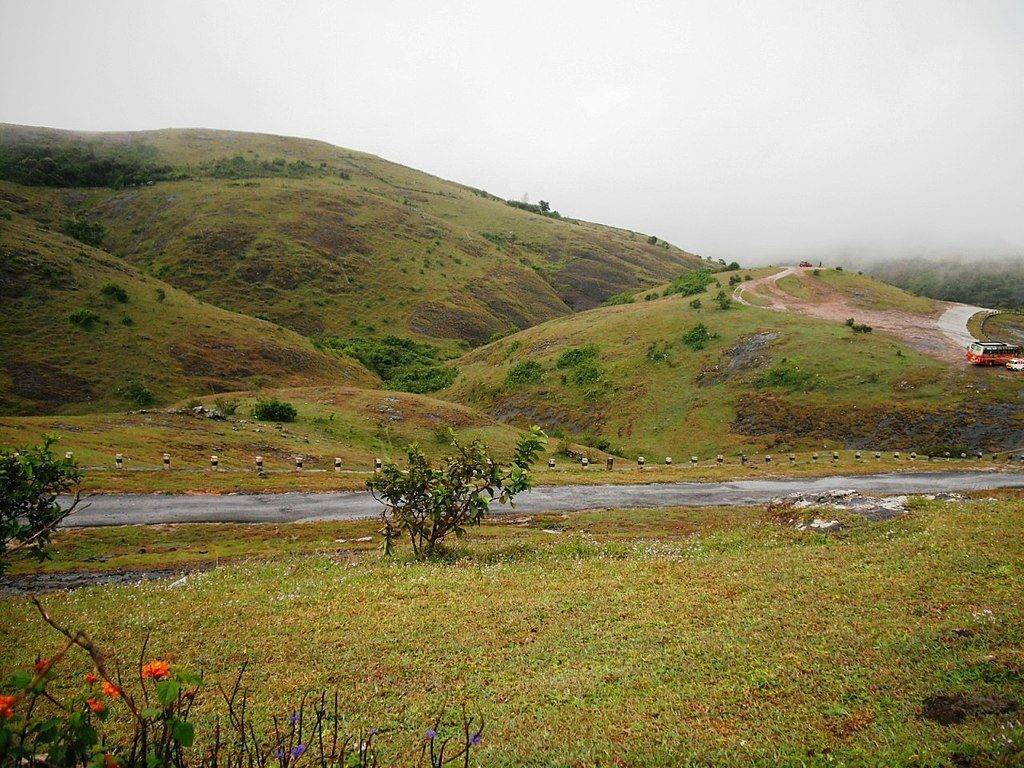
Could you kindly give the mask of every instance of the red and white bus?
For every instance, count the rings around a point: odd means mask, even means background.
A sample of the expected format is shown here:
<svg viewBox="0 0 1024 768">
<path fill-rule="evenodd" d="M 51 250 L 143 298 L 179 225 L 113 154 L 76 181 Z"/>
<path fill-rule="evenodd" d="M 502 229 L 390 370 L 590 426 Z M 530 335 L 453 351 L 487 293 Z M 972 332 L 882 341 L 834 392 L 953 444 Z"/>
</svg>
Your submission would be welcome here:
<svg viewBox="0 0 1024 768">
<path fill-rule="evenodd" d="M 975 365 L 997 365 L 1004 366 L 1013 359 L 1022 356 L 1022 349 L 1020 345 L 1003 342 L 974 342 L 968 347 L 967 354 L 968 361 Z"/>
</svg>

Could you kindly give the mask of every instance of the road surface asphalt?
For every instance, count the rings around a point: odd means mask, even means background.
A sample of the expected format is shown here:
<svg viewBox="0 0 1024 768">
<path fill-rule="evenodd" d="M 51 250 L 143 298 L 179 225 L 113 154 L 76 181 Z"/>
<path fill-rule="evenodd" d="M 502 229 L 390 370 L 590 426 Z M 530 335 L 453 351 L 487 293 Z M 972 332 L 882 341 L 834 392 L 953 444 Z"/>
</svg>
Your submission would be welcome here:
<svg viewBox="0 0 1024 768">
<path fill-rule="evenodd" d="M 702 483 L 694 482 L 642 484 L 538 487 L 519 497 L 514 508 L 495 505 L 493 512 L 531 513 L 602 508 L 629 508 L 686 506 L 755 505 L 793 493 L 813 493 L 836 489 L 852 489 L 866 494 L 889 495 L 953 492 L 1024 486 L 1024 472 L 940 471 L 924 472 Z M 249 523 L 281 523 L 364 519 L 378 515 L 383 507 L 367 492 L 291 493 L 250 495 L 99 495 L 88 498 L 88 507 L 75 512 L 63 525 L 70 527 L 117 525 L 220 522 Z"/>
</svg>

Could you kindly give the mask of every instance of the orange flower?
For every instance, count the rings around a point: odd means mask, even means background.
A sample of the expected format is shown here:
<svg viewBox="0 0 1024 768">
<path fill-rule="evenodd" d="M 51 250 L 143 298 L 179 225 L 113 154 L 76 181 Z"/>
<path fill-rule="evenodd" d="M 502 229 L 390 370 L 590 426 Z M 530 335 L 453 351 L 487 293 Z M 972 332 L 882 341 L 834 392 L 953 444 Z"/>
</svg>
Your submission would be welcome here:
<svg viewBox="0 0 1024 768">
<path fill-rule="evenodd" d="M 115 758 L 112 754 L 108 753 L 104 753 L 103 759 L 105 768 L 116 768 L 120 765 L 117 758 Z"/>
<path fill-rule="evenodd" d="M 14 705 L 16 701 L 16 697 L 11 695 L 2 695 L 0 698 L 0 717 L 7 718 L 13 717 L 14 711 Z"/>
<path fill-rule="evenodd" d="M 118 698 L 121 694 L 120 688 L 108 681 L 103 681 L 101 688 L 104 694 L 105 694 L 111 698 Z"/>
<path fill-rule="evenodd" d="M 97 675 L 93 673 L 87 673 L 84 678 L 87 683 L 92 684 L 96 683 L 99 679 Z"/>
<path fill-rule="evenodd" d="M 45 674 L 50 668 L 52 662 L 48 659 L 38 659 L 35 664 L 35 669 L 37 674 Z"/>
<path fill-rule="evenodd" d="M 164 680 L 170 676 L 170 666 L 169 662 L 161 660 L 156 660 L 146 663 L 142 668 L 142 679 L 151 678 L 157 680 Z"/>
<path fill-rule="evenodd" d="M 99 714 L 103 713 L 107 708 L 105 703 L 95 698 L 89 698 L 87 701 L 88 708 L 94 713 Z"/>
</svg>

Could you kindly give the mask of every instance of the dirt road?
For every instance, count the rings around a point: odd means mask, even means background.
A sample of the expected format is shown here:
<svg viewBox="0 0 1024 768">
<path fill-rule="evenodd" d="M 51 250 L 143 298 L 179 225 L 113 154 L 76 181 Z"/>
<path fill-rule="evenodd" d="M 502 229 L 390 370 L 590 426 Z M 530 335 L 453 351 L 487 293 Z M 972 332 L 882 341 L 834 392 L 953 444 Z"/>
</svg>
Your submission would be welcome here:
<svg viewBox="0 0 1024 768">
<path fill-rule="evenodd" d="M 809 268 L 787 267 L 774 274 L 741 284 L 734 290 L 734 297 L 738 302 L 748 305 L 755 304 L 771 310 L 791 312 L 821 319 L 844 322 L 851 317 L 876 329 L 896 336 L 913 348 L 938 359 L 948 362 L 963 363 L 966 348 L 974 339 L 968 328 L 968 321 L 979 312 L 992 312 L 984 308 L 949 302 L 936 302 L 937 310 L 929 315 L 894 309 L 869 309 L 856 305 L 851 297 L 819 281 L 806 281 L 805 285 L 811 293 L 807 298 L 797 297 L 786 292 L 778 286 L 778 281 L 790 275 L 799 275 L 808 272 Z"/>
<path fill-rule="evenodd" d="M 837 489 L 851 489 L 870 494 L 904 494 L 949 492 L 1008 487 L 1024 487 L 1024 472 L 945 471 L 767 480 L 748 480 L 714 483 L 676 483 L 620 485 L 538 487 L 520 497 L 514 510 L 495 505 L 495 512 L 530 513 L 602 508 L 627 508 L 691 506 L 754 505 L 796 492 L 811 493 Z M 88 507 L 64 521 L 67 527 L 77 527 L 134 524 L 199 523 L 205 522 L 276 523 L 364 519 L 379 515 L 381 507 L 368 492 L 342 493 L 289 493 L 258 495 L 201 496 L 113 495 L 91 497 Z"/>
</svg>

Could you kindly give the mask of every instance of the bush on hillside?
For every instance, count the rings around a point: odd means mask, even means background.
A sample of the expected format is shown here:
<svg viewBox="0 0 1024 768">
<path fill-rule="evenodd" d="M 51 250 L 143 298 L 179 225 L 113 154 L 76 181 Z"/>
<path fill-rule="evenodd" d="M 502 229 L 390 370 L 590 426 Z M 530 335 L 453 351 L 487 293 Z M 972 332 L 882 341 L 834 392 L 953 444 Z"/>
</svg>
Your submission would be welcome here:
<svg viewBox="0 0 1024 768">
<path fill-rule="evenodd" d="M 530 467 L 536 460 L 547 440 L 539 427 L 533 427 L 518 443 L 512 460 L 507 466 L 495 461 L 484 444 L 477 440 L 465 446 L 453 439 L 451 443 L 455 453 L 446 457 L 438 468 L 432 467 L 424 454 L 414 444 L 407 448 L 407 467 L 401 468 L 389 460 L 366 484 L 376 499 L 384 505 L 381 533 L 386 554 L 391 554 L 398 539 L 408 536 L 415 557 L 426 558 L 440 553 L 448 536 L 462 537 L 469 526 L 479 525 L 494 500 L 502 504 L 511 503 L 514 496 L 531 487 Z"/>
<path fill-rule="evenodd" d="M 52 450 L 55 439 L 48 436 L 41 445 L 16 451 L 0 450 L 0 576 L 5 572 L 9 557 L 15 552 L 24 551 L 41 561 L 49 557 L 49 547 L 52 535 L 59 523 L 76 509 L 81 499 L 77 489 L 83 477 L 74 459 L 55 457 Z M 65 507 L 60 499 L 71 494 L 71 501 Z"/>
<path fill-rule="evenodd" d="M 152 392 L 145 386 L 137 382 L 130 382 L 124 386 L 119 390 L 120 394 L 128 399 L 139 408 L 144 408 L 153 405 L 156 399 Z"/>
<path fill-rule="evenodd" d="M 510 369 L 506 375 L 505 382 L 506 386 L 512 387 L 523 386 L 538 383 L 542 380 L 544 372 L 544 368 L 538 361 L 532 360 L 528 360 L 516 364 Z"/>
<path fill-rule="evenodd" d="M 75 310 L 68 315 L 68 320 L 74 325 L 88 331 L 92 330 L 100 321 L 100 316 L 93 311 L 87 308 L 80 308 Z"/>
<path fill-rule="evenodd" d="M 754 383 L 756 388 L 775 388 L 784 389 L 792 392 L 801 391 L 810 391 L 817 388 L 821 381 L 819 376 L 812 372 L 803 370 L 787 361 L 783 360 L 756 379 Z"/>
<path fill-rule="evenodd" d="M 260 399 L 252 406 L 251 413 L 253 418 L 261 421 L 278 422 L 294 422 L 297 417 L 297 409 L 291 404 L 275 398 L 268 399 Z"/>
<path fill-rule="evenodd" d="M 714 279 L 710 271 L 702 269 L 685 273 L 673 280 L 665 290 L 663 296 L 678 295 L 688 296 L 704 292 Z"/>
<path fill-rule="evenodd" d="M 720 310 L 729 310 L 732 306 L 732 299 L 723 291 L 719 291 L 715 298 L 716 304 Z"/>
<path fill-rule="evenodd" d="M 157 181 L 176 177 L 171 166 L 152 164 L 157 151 L 151 147 L 136 146 L 129 148 L 119 148 L 99 156 L 91 147 L 75 146 L 56 147 L 50 145 L 20 144 L 0 146 L 0 178 L 25 185 L 63 187 L 106 187 L 119 188 L 153 183 Z"/>
<path fill-rule="evenodd" d="M 633 291 L 624 291 L 610 297 L 604 301 L 604 306 L 612 306 L 628 304 L 635 302 L 635 295 Z"/>
<path fill-rule="evenodd" d="M 101 222 L 90 222 L 84 219 L 65 219 L 61 225 L 61 232 L 87 245 L 95 247 L 101 246 L 106 235 L 106 228 Z"/>
<path fill-rule="evenodd" d="M 699 351 L 705 349 L 709 340 L 715 337 L 702 322 L 695 326 L 683 334 L 681 341 L 684 345 L 694 351 Z"/>
<path fill-rule="evenodd" d="M 566 350 L 556 359 L 556 368 L 562 370 L 573 367 L 596 360 L 598 353 L 598 349 L 596 345 L 591 344 L 580 347 L 574 347 Z"/>
<path fill-rule="evenodd" d="M 100 290 L 101 295 L 105 297 L 121 303 L 127 303 L 129 299 L 127 291 L 121 285 L 111 282 L 107 282 Z"/>
</svg>

